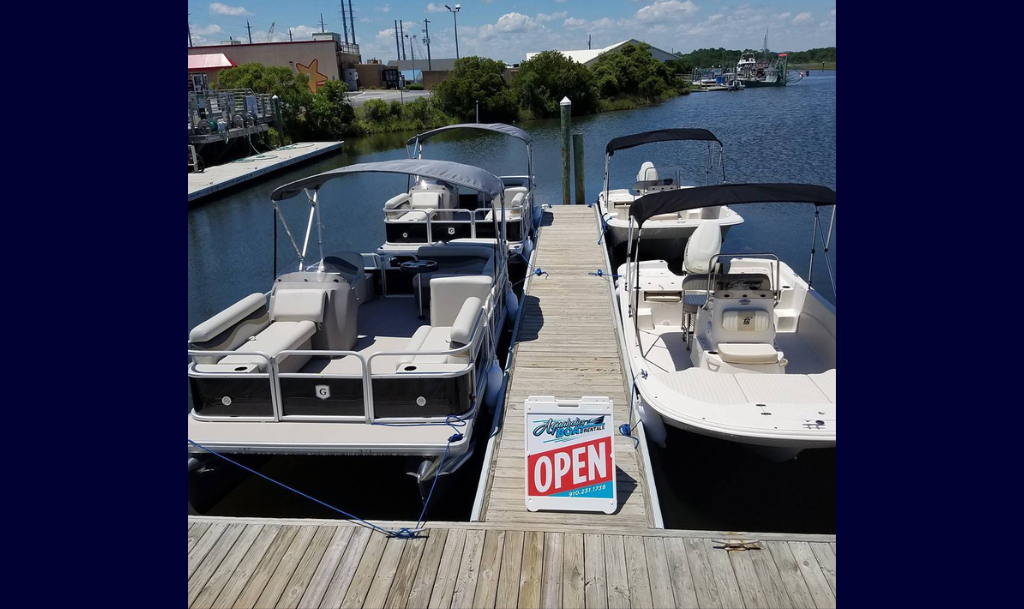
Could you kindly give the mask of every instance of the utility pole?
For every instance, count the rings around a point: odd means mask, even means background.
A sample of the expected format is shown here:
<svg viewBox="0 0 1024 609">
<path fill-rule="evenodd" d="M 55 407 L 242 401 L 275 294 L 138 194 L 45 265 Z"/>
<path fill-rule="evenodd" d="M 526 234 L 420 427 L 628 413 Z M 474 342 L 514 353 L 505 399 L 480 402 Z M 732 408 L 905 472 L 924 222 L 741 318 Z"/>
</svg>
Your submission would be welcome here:
<svg viewBox="0 0 1024 609">
<path fill-rule="evenodd" d="M 189 20 L 188 25 L 188 31 L 189 47 L 192 48 L 193 46 L 193 39 L 191 29 L 191 24 Z M 188 16 L 190 17 L 190 13 Z"/>
<path fill-rule="evenodd" d="M 449 10 L 453 15 L 454 20 L 455 32 L 456 53 L 457 59 L 460 59 L 458 37 L 457 20 L 457 16 L 458 12 L 460 12 L 462 8 L 460 4 L 455 4 L 454 9 L 448 5 L 445 5 L 445 8 Z"/>
<path fill-rule="evenodd" d="M 349 43 L 347 19 L 346 10 L 344 0 L 341 0 L 341 14 L 343 21 L 343 33 L 346 46 Z"/>
<path fill-rule="evenodd" d="M 588 39 L 588 50 L 592 50 L 592 35 L 590 35 Z"/>
<path fill-rule="evenodd" d="M 288 32 L 289 36 L 289 41 L 294 43 L 292 31 L 290 28 Z"/>
<path fill-rule="evenodd" d="M 395 36 L 396 40 L 396 46 L 397 60 L 401 61 L 402 56 L 401 53 L 401 49 L 399 39 L 399 31 L 398 22 L 397 19 L 394 23 Z"/>
<path fill-rule="evenodd" d="M 253 43 L 252 39 L 251 26 L 248 20 L 247 21 L 247 27 L 249 43 L 251 46 Z"/>
<path fill-rule="evenodd" d="M 427 50 L 428 60 L 428 71 L 432 71 L 432 60 L 430 46 L 429 29 L 429 25 L 430 21 L 428 19 L 424 19 L 425 28 L 423 41 L 426 46 Z"/>
<path fill-rule="evenodd" d="M 399 20 L 400 35 L 401 39 L 402 49 L 402 60 L 406 60 L 407 58 L 405 46 L 404 22 L 403 20 Z"/>
<path fill-rule="evenodd" d="M 350 23 L 352 38 L 352 44 L 357 44 L 356 39 L 355 28 L 354 26 L 355 22 L 354 13 L 352 9 L 352 4 L 351 0 L 349 0 L 349 9 Z"/>
<path fill-rule="evenodd" d="M 415 72 L 415 54 L 414 43 L 416 39 L 416 35 L 405 35 L 410 40 L 409 44 L 409 48 L 412 55 L 413 69 Z"/>
<path fill-rule="evenodd" d="M 323 16 L 322 12 L 320 16 L 321 17 L 320 22 L 321 28 L 321 32 L 324 33 L 325 33 L 325 25 L 323 17 Z"/>
</svg>

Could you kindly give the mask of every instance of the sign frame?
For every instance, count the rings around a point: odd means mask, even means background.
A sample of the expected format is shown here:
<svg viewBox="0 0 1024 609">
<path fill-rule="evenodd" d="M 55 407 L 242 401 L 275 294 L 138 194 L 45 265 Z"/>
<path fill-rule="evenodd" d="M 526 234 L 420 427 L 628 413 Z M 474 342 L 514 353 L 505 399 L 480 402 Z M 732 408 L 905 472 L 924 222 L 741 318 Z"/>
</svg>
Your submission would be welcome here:
<svg viewBox="0 0 1024 609">
<path fill-rule="evenodd" d="M 614 514 L 618 511 L 617 466 L 615 446 L 614 403 L 607 397 L 586 396 L 577 400 L 558 400 L 553 397 L 529 397 L 525 405 L 525 500 L 528 511 L 580 512 Z M 568 480 L 565 492 L 553 492 L 563 485 Z M 582 483 L 576 481 L 579 473 L 584 474 Z M 600 480 L 593 484 L 593 476 L 598 476 Z M 541 491 L 540 486 L 546 483 L 547 487 Z M 539 471 L 532 471 L 534 464 Z"/>
</svg>

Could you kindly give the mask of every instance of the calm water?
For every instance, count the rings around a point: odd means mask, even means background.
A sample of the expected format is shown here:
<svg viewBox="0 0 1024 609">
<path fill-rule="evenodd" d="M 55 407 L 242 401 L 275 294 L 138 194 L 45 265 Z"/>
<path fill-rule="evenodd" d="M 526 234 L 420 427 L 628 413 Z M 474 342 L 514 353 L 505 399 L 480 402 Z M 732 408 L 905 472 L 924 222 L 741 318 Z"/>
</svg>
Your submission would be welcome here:
<svg viewBox="0 0 1024 609">
<path fill-rule="evenodd" d="M 685 127 L 707 127 L 725 143 L 729 182 L 803 182 L 836 187 L 836 74 L 818 74 L 785 89 L 753 89 L 738 93 L 705 93 L 672 100 L 658 107 L 577 119 L 574 129 L 586 137 L 587 199 L 594 200 L 602 187 L 604 146 L 611 138 L 654 129 Z M 667 524 L 672 527 L 740 530 L 835 531 L 835 451 L 816 453 L 784 466 L 770 466 L 728 445 L 679 434 L 670 438 L 670 451 L 652 451 Z M 268 197 L 277 185 L 349 164 L 406 158 L 403 142 L 413 133 L 351 140 L 343 154 L 272 177 L 188 212 L 188 330 L 248 294 L 266 291 L 273 277 L 273 213 Z M 374 251 L 384 240 L 381 210 L 385 201 L 406 188 L 405 178 L 375 176 L 342 179 L 324 188 L 325 251 Z M 801 274 L 807 274 L 813 213 L 807 206 L 746 206 L 740 210 L 747 223 L 729 232 L 725 252 L 775 252 Z M 432 140 L 425 156 L 478 165 L 496 174 L 525 174 L 525 149 L 518 143 L 495 137 L 474 135 Z M 666 143 L 618 153 L 612 163 L 612 187 L 631 186 L 642 162 L 684 167 L 683 179 L 703 184 L 707 149 L 695 143 Z M 522 125 L 534 138 L 534 157 L 540 202 L 561 203 L 559 122 L 539 121 Z M 220 513 L 330 516 L 270 491 L 262 484 L 250 481 L 219 507 Z M 318 484 L 316 476 L 303 475 L 294 482 L 314 486 L 340 504 L 352 506 L 359 494 L 349 480 Z M 444 516 L 455 518 L 468 513 L 475 485 L 460 496 L 449 495 Z M 386 518 L 415 517 L 416 505 L 407 510 L 361 503 L 367 517 Z M 304 229 L 306 208 L 298 198 L 284 204 L 284 213 L 296 234 Z M 278 269 L 289 269 L 296 259 L 284 232 L 280 231 Z M 823 262 L 817 263 L 815 286 L 835 303 Z M 278 473 L 308 469 L 301 460 L 289 469 L 276 460 L 269 465 Z M 401 491 L 403 502 L 411 495 Z"/>
</svg>

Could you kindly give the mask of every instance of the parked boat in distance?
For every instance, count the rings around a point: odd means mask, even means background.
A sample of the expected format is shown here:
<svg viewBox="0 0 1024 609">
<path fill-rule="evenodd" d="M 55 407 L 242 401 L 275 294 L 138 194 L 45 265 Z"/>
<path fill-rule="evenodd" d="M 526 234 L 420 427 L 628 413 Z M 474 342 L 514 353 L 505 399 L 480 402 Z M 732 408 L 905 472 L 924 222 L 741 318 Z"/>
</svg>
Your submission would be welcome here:
<svg viewBox="0 0 1024 609">
<path fill-rule="evenodd" d="M 295 270 L 277 276 L 268 294 L 252 294 L 190 331 L 188 372 L 193 408 L 188 417 L 189 454 L 204 455 L 192 442 L 217 452 L 254 454 L 407 456 L 413 461 L 409 471 L 422 485 L 439 475 L 455 472 L 471 455 L 475 442 L 475 426 L 483 405 L 495 407 L 504 379 L 495 351 L 507 316 L 508 254 L 503 217 L 489 219 L 497 241 L 490 245 L 428 244 L 415 249 L 411 258 L 360 252 L 325 253 L 320 210 L 324 202 L 321 187 L 335 180 L 361 174 L 394 174 L 419 177 L 448 189 L 477 192 L 488 201 L 504 202 L 505 186 L 498 178 L 478 168 L 441 161 L 405 160 L 349 166 L 289 184 L 274 191 L 271 201 L 298 259 Z M 280 211 L 280 203 L 301 195 L 310 207 L 301 247 Z M 310 247 L 319 247 L 314 259 Z"/>
<path fill-rule="evenodd" d="M 632 257 L 619 269 L 616 293 L 633 379 L 647 436 L 663 446 L 667 437 L 665 426 L 754 447 L 768 458 L 782 462 L 807 449 L 836 447 L 836 309 L 775 254 L 723 254 L 721 233 L 710 223 L 699 227 L 686 245 L 683 272 L 673 272 L 665 261 L 636 262 Z M 835 223 L 836 192 L 821 186 L 743 184 L 654 193 L 637 200 L 629 210 L 638 227 L 630 237 L 642 249 L 651 220 L 661 215 L 725 204 L 806 203 L 815 206 L 815 244 L 820 236 L 834 290 L 834 276 L 828 254 Z M 821 228 L 820 207 L 833 207 L 827 240 Z M 813 275 L 814 254 L 808 278 Z"/>
<path fill-rule="evenodd" d="M 682 169 L 676 167 L 658 166 L 651 162 L 644 162 L 631 189 L 610 190 L 610 171 L 612 158 L 617 152 L 655 143 L 676 141 L 705 143 L 707 147 L 707 167 L 704 183 L 709 186 L 714 168 L 716 150 L 721 171 L 721 181 L 725 182 L 724 145 L 714 134 L 704 129 L 666 129 L 617 138 L 609 142 L 606 148 L 604 189 L 599 196 L 598 204 L 605 227 L 605 235 L 621 259 L 625 255 L 624 251 L 632 224 L 629 216 L 631 205 L 641 197 L 654 193 L 693 188 L 693 183 L 683 184 Z M 714 207 L 662 214 L 650 220 L 646 229 L 644 247 L 639 254 L 644 259 L 672 259 L 681 257 L 687 241 L 697 228 L 704 224 L 714 224 L 725 236 L 729 229 L 743 223 L 743 218 L 726 206 Z"/>
</svg>

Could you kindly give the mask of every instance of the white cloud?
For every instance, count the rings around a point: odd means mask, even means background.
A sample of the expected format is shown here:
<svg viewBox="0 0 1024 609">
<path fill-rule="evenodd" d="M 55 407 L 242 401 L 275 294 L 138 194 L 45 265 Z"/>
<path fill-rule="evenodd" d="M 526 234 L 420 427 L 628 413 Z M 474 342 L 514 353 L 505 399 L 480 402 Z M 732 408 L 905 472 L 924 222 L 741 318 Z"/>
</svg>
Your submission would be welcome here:
<svg viewBox="0 0 1024 609">
<path fill-rule="evenodd" d="M 779 20 L 786 20 L 793 16 L 791 12 L 787 12 L 779 14 L 774 17 Z"/>
<path fill-rule="evenodd" d="M 716 15 L 712 15 L 708 18 L 708 22 L 715 22 L 720 20 L 724 18 L 726 16 L 723 14 L 714 14 Z"/>
<path fill-rule="evenodd" d="M 380 6 L 375 8 L 375 11 L 378 12 L 384 13 L 386 14 L 391 12 L 391 8 L 389 4 L 385 4 L 384 6 Z"/>
<path fill-rule="evenodd" d="M 537 15 L 536 20 L 543 23 L 564 19 L 568 18 L 568 12 L 564 11 L 563 12 L 548 14 L 541 13 Z"/>
<path fill-rule="evenodd" d="M 585 28 L 589 23 L 589 22 L 583 19 L 573 18 L 567 18 L 563 24 L 563 27 L 573 29 Z"/>
<path fill-rule="evenodd" d="M 224 16 L 244 16 L 253 15 L 243 6 L 231 6 L 215 2 L 210 4 L 209 11 L 212 14 Z"/>
<path fill-rule="evenodd" d="M 427 12 L 432 13 L 439 13 L 448 12 L 444 5 L 434 3 L 430 3 L 427 7 Z"/>
<path fill-rule="evenodd" d="M 831 12 L 831 14 L 834 18 L 836 15 L 836 9 L 834 9 Z"/>
<path fill-rule="evenodd" d="M 639 10 L 635 16 L 638 21 L 647 23 L 669 21 L 667 20 L 677 21 L 695 13 L 700 9 L 691 1 L 681 2 L 678 0 L 659 0 L 654 3 Z"/>
<path fill-rule="evenodd" d="M 487 4 L 493 3 L 496 0 L 481 0 L 482 3 Z"/>
<path fill-rule="evenodd" d="M 531 26 L 535 24 L 534 19 L 519 13 L 513 12 L 502 16 L 495 25 L 495 29 L 499 32 L 504 33 L 517 33 L 526 31 Z"/>
<path fill-rule="evenodd" d="M 223 33 L 223 29 L 219 26 L 215 24 L 211 24 L 206 26 L 195 28 L 192 30 L 193 34 L 201 36 L 207 36 L 215 34 Z"/>
<path fill-rule="evenodd" d="M 795 25 L 809 23 L 813 21 L 813 17 L 812 13 L 808 12 L 804 12 L 799 14 L 794 18 L 793 23 Z"/>
</svg>

